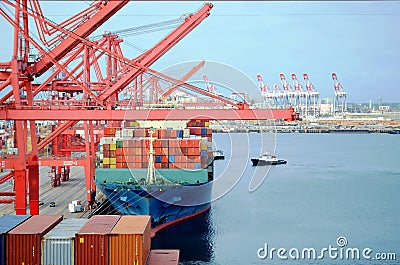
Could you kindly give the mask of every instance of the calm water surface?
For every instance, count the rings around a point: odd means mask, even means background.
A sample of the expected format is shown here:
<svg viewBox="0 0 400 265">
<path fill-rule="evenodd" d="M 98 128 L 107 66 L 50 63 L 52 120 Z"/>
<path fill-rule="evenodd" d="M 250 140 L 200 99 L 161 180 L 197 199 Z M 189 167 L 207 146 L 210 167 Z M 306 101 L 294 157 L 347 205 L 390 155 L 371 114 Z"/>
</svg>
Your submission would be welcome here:
<svg viewBox="0 0 400 265">
<path fill-rule="evenodd" d="M 279 158 L 289 160 L 287 165 L 273 166 L 262 185 L 254 192 L 248 192 L 249 184 L 256 168 L 251 166 L 249 161 L 244 169 L 239 162 L 248 161 L 247 151 L 251 157 L 260 155 L 261 134 L 252 133 L 240 136 L 248 138 L 249 144 L 239 144 L 231 139 L 238 136 L 225 134 L 214 134 L 214 142 L 227 153 L 225 161 L 215 161 L 215 176 L 218 177 L 227 167 L 239 174 L 244 171 L 238 184 L 226 195 L 212 203 L 212 209 L 208 213 L 160 232 L 153 240 L 152 248 L 177 248 L 181 250 L 181 265 L 235 264 L 400 264 L 400 139 L 399 135 L 376 134 L 277 134 L 276 139 L 276 153 Z M 319 254 L 321 249 L 330 245 L 339 248 L 336 241 L 339 236 L 344 236 L 348 244 L 342 248 L 372 249 L 371 257 L 377 253 L 396 253 L 396 260 L 392 261 L 332 259 L 325 253 L 324 258 L 319 260 L 305 259 L 295 260 L 291 258 L 282 261 L 275 255 L 273 259 L 259 259 L 256 251 L 267 243 L 269 248 L 299 249 L 314 248 Z M 269 136 L 262 140 L 271 142 L 274 138 Z"/>
</svg>

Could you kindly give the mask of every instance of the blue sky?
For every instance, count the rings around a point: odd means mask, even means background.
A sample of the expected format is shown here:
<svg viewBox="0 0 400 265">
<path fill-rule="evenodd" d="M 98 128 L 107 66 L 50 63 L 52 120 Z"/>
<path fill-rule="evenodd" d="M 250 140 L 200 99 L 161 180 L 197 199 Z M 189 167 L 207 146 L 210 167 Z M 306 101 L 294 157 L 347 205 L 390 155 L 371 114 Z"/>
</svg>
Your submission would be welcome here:
<svg viewBox="0 0 400 265">
<path fill-rule="evenodd" d="M 203 60 L 222 62 L 239 69 L 256 81 L 256 74 L 261 73 L 265 82 L 271 86 L 275 83 L 280 83 L 279 73 L 284 73 L 289 80 L 291 73 L 296 73 L 299 79 L 303 73 L 307 73 L 322 97 L 332 97 L 333 91 L 332 72 L 336 72 L 343 87 L 348 93 L 349 102 L 366 102 L 370 99 L 377 101 L 380 96 L 384 102 L 400 102 L 400 35 L 398 31 L 400 23 L 400 1 L 356 1 L 352 2 L 342 1 L 337 2 L 317 1 L 306 2 L 298 1 L 283 2 L 279 1 L 235 2 L 213 2 L 214 6 L 209 17 L 171 50 L 153 65 L 153 69 L 160 70 L 170 65 L 182 62 L 196 60 Z M 116 30 L 176 18 L 184 13 L 193 12 L 202 6 L 203 2 L 136 2 L 132 1 L 113 17 L 94 34 L 108 30 Z M 46 16 L 54 21 L 60 22 L 87 6 L 87 2 L 44 1 L 41 5 Z M 0 61 L 10 60 L 12 28 L 1 17 L 0 28 L 7 37 L 0 44 Z M 126 38 L 126 40 L 142 48 L 149 48 L 167 32 L 149 34 Z M 138 51 L 128 46 L 122 46 L 127 57 L 138 56 Z"/>
</svg>

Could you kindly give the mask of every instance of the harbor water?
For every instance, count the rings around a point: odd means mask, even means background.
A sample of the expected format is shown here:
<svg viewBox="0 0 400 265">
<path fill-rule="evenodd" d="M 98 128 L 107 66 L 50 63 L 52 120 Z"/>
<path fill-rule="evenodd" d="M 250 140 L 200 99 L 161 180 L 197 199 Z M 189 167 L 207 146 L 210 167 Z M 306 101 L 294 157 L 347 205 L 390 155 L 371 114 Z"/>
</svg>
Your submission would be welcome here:
<svg viewBox="0 0 400 265">
<path fill-rule="evenodd" d="M 181 250 L 181 265 L 242 264 L 400 264 L 400 166 L 399 162 L 400 148 L 400 139 L 398 135 L 380 134 L 307 134 L 295 133 L 261 137 L 259 133 L 249 134 L 214 134 L 214 140 L 218 147 L 225 151 L 225 160 L 215 161 L 215 178 L 227 171 L 240 173 L 240 180 L 226 195 L 214 201 L 211 210 L 207 213 L 159 232 L 153 240 L 151 248 L 177 248 Z M 272 148 L 276 140 L 276 153 L 279 158 L 287 160 L 287 165 L 272 166 L 263 183 L 254 192 L 249 192 L 249 184 L 257 168 L 251 166 L 249 158 L 253 156 L 260 156 L 260 148 Z M 234 137 L 245 137 L 249 143 L 237 144 Z M 271 248 L 282 249 L 279 257 L 277 251 L 271 253 Z M 245 168 L 239 159 L 247 161 Z M 331 253 L 323 250 L 331 248 Z M 310 249 L 315 249 L 315 256 Z M 360 256 L 355 255 L 357 249 Z"/>
</svg>

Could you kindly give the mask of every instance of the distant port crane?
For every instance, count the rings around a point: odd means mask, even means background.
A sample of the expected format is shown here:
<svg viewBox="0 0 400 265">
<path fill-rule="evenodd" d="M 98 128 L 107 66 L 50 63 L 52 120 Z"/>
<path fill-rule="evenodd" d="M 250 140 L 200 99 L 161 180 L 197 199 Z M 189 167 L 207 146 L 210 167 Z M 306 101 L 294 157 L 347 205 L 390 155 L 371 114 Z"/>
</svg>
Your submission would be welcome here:
<svg viewBox="0 0 400 265">
<path fill-rule="evenodd" d="M 263 79 L 260 73 L 256 75 L 258 82 L 259 88 L 262 96 L 266 101 L 269 107 L 277 108 L 279 106 L 278 103 L 279 99 L 278 101 L 280 95 L 275 92 L 276 91 L 271 91 L 268 85 L 269 84 L 264 83 Z"/>
<path fill-rule="evenodd" d="M 332 77 L 334 85 L 334 91 L 333 110 L 333 115 L 335 116 L 340 115 L 338 116 L 343 116 L 345 111 L 347 110 L 347 92 L 344 91 L 341 84 L 338 80 L 336 73 L 332 73 Z"/>
<path fill-rule="evenodd" d="M 304 73 L 303 76 L 305 84 L 306 90 L 306 110 L 305 114 L 307 118 L 309 116 L 315 117 L 319 115 L 319 109 L 318 105 L 319 97 L 319 92 L 315 91 L 313 83 L 310 80 L 307 73 Z"/>
</svg>

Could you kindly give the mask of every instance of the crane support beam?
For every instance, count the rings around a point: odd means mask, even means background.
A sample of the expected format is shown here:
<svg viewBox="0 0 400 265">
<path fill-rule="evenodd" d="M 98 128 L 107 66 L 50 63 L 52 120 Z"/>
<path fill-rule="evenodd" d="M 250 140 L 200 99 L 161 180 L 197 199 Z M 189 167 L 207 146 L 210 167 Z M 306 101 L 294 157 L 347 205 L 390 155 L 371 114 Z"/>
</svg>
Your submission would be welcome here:
<svg viewBox="0 0 400 265">
<path fill-rule="evenodd" d="M 71 121 L 90 120 L 108 120 L 112 121 L 133 120 L 188 120 L 196 118 L 198 119 L 221 120 L 271 120 L 269 119 L 293 121 L 296 114 L 293 109 L 288 109 L 271 110 L 249 109 L 242 110 L 234 109 L 163 109 L 141 110 L 76 110 L 72 109 L 67 111 L 63 110 L 55 110 L 7 109 L 0 110 L 0 120 L 67 120 Z"/>
<path fill-rule="evenodd" d="M 70 35 L 63 40 L 52 50 L 47 53 L 34 64 L 32 73 L 36 76 L 40 76 L 41 75 L 53 66 L 53 60 L 57 60 L 57 61 L 61 59 L 74 48 L 81 43 L 80 39 L 75 36 L 78 36 L 84 38 L 88 37 L 92 33 L 118 11 L 130 1 L 125 0 L 123 1 L 102 1 L 101 5 L 102 5 L 96 15 L 87 20 L 86 22 L 81 25 L 74 31 L 73 36 Z"/>
<path fill-rule="evenodd" d="M 84 166 L 85 164 L 85 158 L 81 158 L 63 157 L 40 157 L 39 160 L 39 166 Z"/>
</svg>

